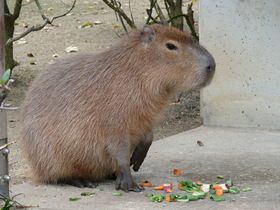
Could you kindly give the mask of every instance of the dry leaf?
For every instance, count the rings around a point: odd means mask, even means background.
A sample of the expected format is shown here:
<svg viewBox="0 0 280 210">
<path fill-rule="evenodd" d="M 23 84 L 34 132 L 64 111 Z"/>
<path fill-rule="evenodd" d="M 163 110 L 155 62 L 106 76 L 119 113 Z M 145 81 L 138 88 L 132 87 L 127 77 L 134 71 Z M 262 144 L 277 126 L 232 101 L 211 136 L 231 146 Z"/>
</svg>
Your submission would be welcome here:
<svg viewBox="0 0 280 210">
<path fill-rule="evenodd" d="M 27 53 L 27 56 L 29 57 L 33 57 L 35 56 L 31 53 Z"/>
<path fill-rule="evenodd" d="M 200 146 L 204 146 L 203 142 L 199 141 L 197 141 L 197 144 Z"/>
<path fill-rule="evenodd" d="M 74 52 L 78 52 L 79 51 L 78 47 L 72 46 L 67 47 L 65 50 L 67 50 L 65 51 L 69 53 Z"/>
<path fill-rule="evenodd" d="M 30 25 L 27 23 L 23 23 L 23 27 L 26 28 Z"/>
<path fill-rule="evenodd" d="M 102 24 L 104 23 L 98 20 L 97 21 L 93 23 L 96 25 Z"/>
</svg>

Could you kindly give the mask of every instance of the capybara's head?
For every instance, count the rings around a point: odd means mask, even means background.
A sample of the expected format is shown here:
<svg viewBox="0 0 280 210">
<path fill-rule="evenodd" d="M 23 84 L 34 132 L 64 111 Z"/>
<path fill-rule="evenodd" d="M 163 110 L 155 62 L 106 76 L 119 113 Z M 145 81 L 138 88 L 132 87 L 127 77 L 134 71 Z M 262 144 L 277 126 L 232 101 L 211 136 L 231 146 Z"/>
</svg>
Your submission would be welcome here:
<svg viewBox="0 0 280 210">
<path fill-rule="evenodd" d="M 132 36 L 139 41 L 139 37 L 142 42 L 139 47 L 141 49 L 138 53 L 142 53 L 146 54 L 146 57 L 139 55 L 143 60 L 143 66 L 150 65 L 152 70 L 147 72 L 154 82 L 164 83 L 171 88 L 177 89 L 190 90 L 199 89 L 209 84 L 214 74 L 215 68 L 215 61 L 211 54 L 194 39 L 193 37 L 186 33 L 171 27 L 159 24 L 155 24 L 150 26 L 145 26 L 142 28 L 140 33 L 132 33 Z"/>
</svg>

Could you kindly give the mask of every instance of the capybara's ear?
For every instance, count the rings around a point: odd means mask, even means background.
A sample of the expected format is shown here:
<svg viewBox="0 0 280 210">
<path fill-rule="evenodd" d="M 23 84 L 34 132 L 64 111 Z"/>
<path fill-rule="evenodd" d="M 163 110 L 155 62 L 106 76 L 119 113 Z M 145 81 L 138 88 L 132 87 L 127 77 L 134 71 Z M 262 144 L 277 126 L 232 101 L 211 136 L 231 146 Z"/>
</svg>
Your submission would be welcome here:
<svg viewBox="0 0 280 210">
<path fill-rule="evenodd" d="M 150 26 L 144 26 L 144 27 L 141 32 L 141 37 L 142 41 L 146 44 L 150 44 L 153 40 L 155 37 L 156 33 L 154 28 Z"/>
<path fill-rule="evenodd" d="M 168 22 L 164 19 L 163 18 L 160 22 L 161 24 L 165 26 L 169 26 Z"/>
</svg>

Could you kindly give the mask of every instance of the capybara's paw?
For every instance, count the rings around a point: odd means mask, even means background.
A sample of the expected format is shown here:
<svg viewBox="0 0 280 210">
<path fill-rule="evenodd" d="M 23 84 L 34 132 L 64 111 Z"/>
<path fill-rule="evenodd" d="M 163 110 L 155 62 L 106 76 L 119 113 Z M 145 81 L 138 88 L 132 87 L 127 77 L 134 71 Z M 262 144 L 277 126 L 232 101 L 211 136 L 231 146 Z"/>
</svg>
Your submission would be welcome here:
<svg viewBox="0 0 280 210">
<path fill-rule="evenodd" d="M 68 178 L 61 181 L 61 183 L 63 183 L 74 186 L 81 188 L 86 188 L 84 187 L 91 188 L 95 188 L 99 185 L 98 184 L 93 182 L 92 180 L 81 178 Z"/>
<path fill-rule="evenodd" d="M 118 190 L 122 189 L 125 192 L 133 191 L 136 192 L 140 192 L 144 190 L 145 190 L 145 188 L 141 186 L 134 182 L 130 183 L 130 184 L 127 182 L 121 182 L 117 181 L 116 184 L 116 189 Z"/>
</svg>

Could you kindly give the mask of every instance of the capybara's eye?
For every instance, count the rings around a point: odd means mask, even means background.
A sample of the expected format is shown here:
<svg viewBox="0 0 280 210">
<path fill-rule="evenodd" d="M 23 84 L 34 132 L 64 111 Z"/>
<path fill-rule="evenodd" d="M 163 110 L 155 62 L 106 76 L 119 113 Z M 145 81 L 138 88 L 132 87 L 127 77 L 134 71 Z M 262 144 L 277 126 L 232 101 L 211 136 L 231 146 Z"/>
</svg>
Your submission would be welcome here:
<svg viewBox="0 0 280 210">
<path fill-rule="evenodd" d="M 176 50 L 179 48 L 174 45 L 175 44 L 168 43 L 166 43 L 166 47 L 170 50 Z"/>
</svg>

